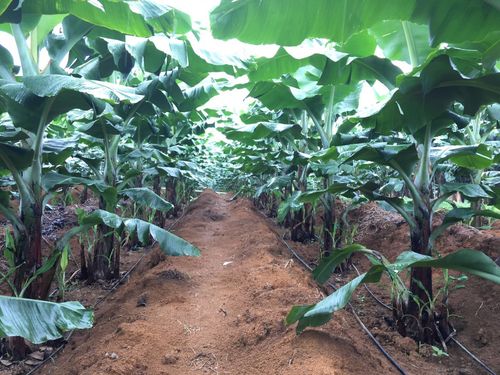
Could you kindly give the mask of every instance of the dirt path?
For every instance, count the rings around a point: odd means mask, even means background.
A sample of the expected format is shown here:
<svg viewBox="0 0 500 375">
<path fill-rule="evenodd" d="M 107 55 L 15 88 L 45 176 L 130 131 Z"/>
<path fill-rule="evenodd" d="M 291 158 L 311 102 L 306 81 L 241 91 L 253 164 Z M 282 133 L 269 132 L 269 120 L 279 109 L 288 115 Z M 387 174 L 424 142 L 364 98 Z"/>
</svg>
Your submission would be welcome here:
<svg viewBox="0 0 500 375">
<path fill-rule="evenodd" d="M 53 374 L 109 375 L 114 374 L 318 374 L 389 374 L 395 372 L 359 329 L 348 312 L 340 312 L 330 324 L 320 329 L 308 331 L 297 338 L 293 328 L 284 326 L 282 322 L 292 304 L 316 302 L 321 293 L 310 280 L 309 275 L 293 262 L 267 222 L 244 200 L 228 202 L 226 197 L 206 190 L 190 207 L 189 211 L 177 227 L 176 233 L 197 245 L 203 251 L 200 258 L 170 258 L 151 268 L 157 261 L 150 259 L 143 266 L 97 313 L 95 327 L 90 331 L 76 334 L 54 365 L 47 366 L 42 373 Z"/>
</svg>

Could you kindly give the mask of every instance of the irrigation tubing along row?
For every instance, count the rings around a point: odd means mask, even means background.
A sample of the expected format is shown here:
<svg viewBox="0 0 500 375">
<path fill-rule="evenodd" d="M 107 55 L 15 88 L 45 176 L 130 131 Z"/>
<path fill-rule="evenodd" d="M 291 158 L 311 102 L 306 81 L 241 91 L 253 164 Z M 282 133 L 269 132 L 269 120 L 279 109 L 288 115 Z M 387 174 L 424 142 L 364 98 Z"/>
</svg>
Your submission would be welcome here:
<svg viewBox="0 0 500 375">
<path fill-rule="evenodd" d="M 351 303 L 348 304 L 348 305 L 357 322 L 379 350 L 399 372 L 403 375 L 407 375 L 406 371 L 401 367 L 398 363 L 383 347 L 380 343 L 373 335 L 359 317 Z M 312 272 L 313 270 L 311 266 L 294 250 L 293 250 L 283 238 L 279 236 L 277 236 L 281 242 L 285 245 L 295 258 L 307 269 Z M 326 284 L 335 290 L 337 290 L 336 286 L 329 282 Z"/>
<path fill-rule="evenodd" d="M 363 283 L 363 285 L 365 289 L 375 301 L 385 308 L 392 311 L 393 309 L 392 307 L 385 303 L 377 297 L 365 283 Z M 358 275 L 359 277 L 360 275 L 360 273 L 357 268 L 353 263 L 352 265 Z"/>
<path fill-rule="evenodd" d="M 479 358 L 475 355 L 464 345 L 453 336 L 454 333 L 448 337 L 445 341 L 451 340 L 452 341 L 469 356 L 480 366 L 487 372 L 491 375 L 496 375 L 498 374 L 487 365 Z M 394 309 L 380 300 L 372 291 L 366 284 L 363 284 L 365 288 L 372 298 L 378 303 L 385 308 L 391 311 Z M 353 266 L 357 274 L 360 275 L 360 273 L 354 264 Z"/>
<path fill-rule="evenodd" d="M 111 287 L 105 295 L 97 300 L 91 307 L 93 309 L 105 300 L 134 270 L 144 258 L 148 254 L 145 252 L 132 266 L 129 270 L 122 275 Z M 65 346 L 69 341 L 75 330 L 71 330 L 68 334 L 63 343 L 46 358 L 40 363 L 24 375 L 31 375 L 37 372 L 44 365 L 50 360 L 53 360 L 54 356 L 60 352 Z M 186 211 L 185 208 L 183 212 L 167 229 L 170 230 L 186 215 Z"/>
<path fill-rule="evenodd" d="M 379 350 L 402 375 L 408 375 L 405 371 L 389 353 L 388 353 L 365 325 L 359 317 L 350 302 L 348 305 L 357 322 Z M 106 295 L 96 301 L 92 307 L 94 308 L 106 299 L 130 274 L 144 258 L 146 254 L 145 252 L 132 267 L 116 282 L 113 285 Z M 63 343 L 52 353 L 38 365 L 28 372 L 26 375 L 31 375 L 38 371 L 44 364 L 53 359 L 54 356 L 62 350 L 73 334 L 75 330 L 71 330 Z M 454 342 L 467 354 L 484 369 L 491 375 L 498 375 L 476 356 L 466 348 L 463 344 L 453 337 L 449 338 Z M 294 257 L 307 269 L 312 272 L 312 268 L 296 251 L 292 249 L 284 239 L 275 233 L 277 237 L 287 248 Z M 387 309 L 392 310 L 390 306 L 381 301 L 369 288 L 365 283 L 364 286 L 365 288 L 376 302 Z M 186 208 L 180 217 L 167 228 L 170 230 L 186 215 Z M 336 286 L 329 282 L 326 284 L 335 290 L 337 290 Z M 355 270 L 359 275 L 359 272 L 354 265 Z M 237 197 L 236 194 L 230 201 Z M 260 214 L 264 216 L 261 212 L 257 210 Z"/>
<path fill-rule="evenodd" d="M 380 343 L 373 335 L 359 317 L 351 303 L 348 303 L 350 310 L 358 323 L 374 344 L 379 350 L 398 371 L 402 375 L 407 375 L 406 371 L 401 367 L 398 363 L 383 347 Z M 311 272 L 314 270 L 293 248 L 291 248 L 288 244 L 278 233 L 273 230 L 278 240 L 284 244 L 289 251 L 305 268 Z M 259 210 L 257 208 L 255 211 L 257 212 L 267 220 L 270 219 Z M 336 286 L 329 282 L 326 284 L 332 288 L 332 289 L 337 290 Z"/>
</svg>

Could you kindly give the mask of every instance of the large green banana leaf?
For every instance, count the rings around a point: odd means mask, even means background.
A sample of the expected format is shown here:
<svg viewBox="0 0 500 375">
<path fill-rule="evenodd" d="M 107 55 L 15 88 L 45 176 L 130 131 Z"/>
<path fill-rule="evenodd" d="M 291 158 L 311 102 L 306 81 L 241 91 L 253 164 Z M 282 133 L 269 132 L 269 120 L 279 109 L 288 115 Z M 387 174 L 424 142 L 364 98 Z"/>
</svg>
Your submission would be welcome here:
<svg viewBox="0 0 500 375">
<path fill-rule="evenodd" d="M 13 67 L 14 67 L 14 61 L 12 56 L 8 50 L 4 47 L 0 45 L 0 78 L 3 79 L 11 79 Z"/>
<path fill-rule="evenodd" d="M 140 205 L 146 207 L 166 212 L 172 209 L 173 205 L 158 195 L 148 188 L 141 187 L 143 188 L 130 188 L 121 190 L 120 194 L 124 195 L 130 198 Z"/>
<path fill-rule="evenodd" d="M 435 258 L 410 251 L 403 252 L 394 263 L 390 263 L 385 260 L 381 262 L 377 261 L 367 272 L 360 275 L 346 284 L 318 303 L 311 305 L 294 306 L 286 318 L 286 324 L 292 324 L 298 321 L 297 332 L 301 333 L 307 326 L 316 326 L 324 324 L 330 320 L 334 312 L 344 308 L 349 302 L 356 288 L 363 283 L 375 283 L 379 281 L 383 273 L 387 272 L 392 278 L 404 269 L 415 267 L 427 267 L 451 269 L 472 274 L 500 284 L 500 269 L 493 260 L 481 252 L 469 249 L 462 249 L 441 258 Z M 338 252 L 334 252 L 320 263 L 313 275 L 320 282 L 325 282 L 333 269 L 354 252 L 370 253 L 371 251 L 359 245 L 352 245 Z"/>
<path fill-rule="evenodd" d="M 381 22 L 370 28 L 369 33 L 375 37 L 377 44 L 383 51 L 385 56 L 390 59 L 404 61 L 411 64 L 410 54 L 405 34 L 401 21 L 391 20 Z M 418 24 L 407 22 L 407 26 L 412 45 L 415 48 L 417 64 L 423 63 L 426 57 L 431 52 L 429 30 L 427 25 Z"/>
<path fill-rule="evenodd" d="M 439 1 L 429 0 L 417 0 L 415 9 L 411 19 L 417 23 L 425 23 L 429 25 L 429 32 L 432 46 L 437 46 L 440 42 L 459 43 L 470 41 L 483 41 L 493 34 L 500 32 L 500 9 L 498 1 L 484 0 L 471 1 L 467 0 L 443 0 Z M 498 35 L 496 35 L 496 41 L 498 41 Z"/>
<path fill-rule="evenodd" d="M 51 97 L 56 96 L 65 90 L 88 94 L 100 99 L 107 101 L 114 104 L 122 101 L 131 103 L 135 103 L 142 99 L 142 96 L 136 95 L 133 88 L 101 81 L 88 80 L 69 76 L 57 75 L 46 75 L 44 76 L 24 77 L 24 86 L 34 94 L 41 97 Z"/>
<path fill-rule="evenodd" d="M 391 88 L 395 86 L 396 82 L 396 77 L 403 72 L 387 59 L 371 56 L 357 57 L 316 45 L 312 45 L 298 55 L 292 48 L 280 48 L 273 57 L 257 59 L 255 66 L 249 74 L 249 79 L 254 82 L 260 81 L 264 81 L 277 78 L 284 74 L 289 74 L 297 72 L 300 68 L 310 65 L 319 70 L 317 80 L 320 85 L 326 85 L 333 84 L 335 85 L 356 83 L 363 80 L 372 82 L 378 80 Z M 315 79 L 310 76 L 306 78 L 310 81 Z"/>
<path fill-rule="evenodd" d="M 248 95 L 259 100 L 263 105 L 272 110 L 289 109 L 293 109 L 298 108 L 303 109 L 307 108 L 304 102 L 297 98 L 296 95 L 314 95 L 314 93 L 308 93 L 288 86 L 281 82 L 267 81 L 262 81 L 256 83 Z"/>
<path fill-rule="evenodd" d="M 397 162 L 398 168 L 403 169 L 406 173 L 410 173 L 418 158 L 418 154 L 417 150 L 413 144 L 388 145 L 383 143 L 381 144 L 367 145 L 362 147 L 353 154 L 347 161 L 354 160 L 361 160 L 374 162 L 380 165 L 393 166 Z"/>
<path fill-rule="evenodd" d="M 494 162 L 494 158 L 492 153 L 485 144 L 480 144 L 478 145 L 469 146 L 457 145 L 451 145 L 443 147 L 436 147 L 431 149 L 431 156 L 432 160 L 435 160 L 435 164 L 438 164 L 448 160 L 462 167 L 472 169 L 485 169 L 490 167 Z"/>
<path fill-rule="evenodd" d="M 429 25 L 431 46 L 436 46 L 442 42 L 459 43 L 469 41 L 483 41 L 488 35 L 500 31 L 500 10 L 494 2 L 487 0 L 439 0 L 403 0 L 390 2 L 382 0 L 223 0 L 220 5 L 211 12 L 211 27 L 214 37 L 222 39 L 236 38 L 247 43 L 260 44 L 299 45 L 304 39 L 316 37 L 326 38 L 344 44 L 352 35 L 372 27 L 383 21 L 389 20 L 400 21 L 408 21 Z"/>
<path fill-rule="evenodd" d="M 500 219 L 500 213 L 496 210 L 490 210 L 486 209 L 482 210 L 475 210 L 471 208 L 456 208 L 449 211 L 445 216 L 441 224 L 435 228 L 433 230 L 429 240 L 431 244 L 435 242 L 438 237 L 450 226 L 457 223 L 469 220 L 474 217 L 479 216 L 486 217 L 490 217 L 496 219 Z"/>
<path fill-rule="evenodd" d="M 87 95 L 115 104 L 121 101 L 127 103 L 136 103 L 144 97 L 136 94 L 134 88 L 113 84 L 106 82 L 55 74 L 49 75 L 25 77 L 22 83 L 0 80 L 0 102 L 0 110 L 8 111 L 14 125 L 30 131 L 35 132 L 40 124 L 40 117 L 50 97 L 53 101 L 49 110 L 48 121 L 75 108 L 86 109 L 92 108 L 92 102 Z M 2 103 L 5 108 L 1 108 Z"/>
<path fill-rule="evenodd" d="M 190 17 L 186 14 L 175 9 L 158 0 L 124 1 L 102 0 L 89 1 L 73 0 L 24 0 L 20 11 L 23 15 L 30 14 L 40 15 L 49 14 L 70 14 L 92 24 L 121 32 L 125 34 L 147 37 L 152 35 L 156 32 L 170 33 L 174 32 L 180 34 L 190 31 L 191 27 Z"/>
<path fill-rule="evenodd" d="M 443 195 L 451 195 L 452 193 L 459 192 L 465 196 L 472 199 L 479 198 L 483 198 L 488 199 L 492 198 L 479 184 L 463 183 L 446 183 L 440 186 L 440 193 Z"/>
<path fill-rule="evenodd" d="M 221 129 L 228 139 L 233 139 L 241 142 L 252 141 L 269 137 L 277 137 L 281 135 L 288 135 L 296 138 L 300 137 L 302 129 L 298 124 L 285 124 L 270 122 L 260 122 L 255 124 L 242 125 L 235 127 L 229 127 Z"/>
<path fill-rule="evenodd" d="M 402 130 L 411 134 L 418 140 L 423 139 L 424 131 L 427 123 L 431 123 L 431 135 L 437 135 L 454 122 L 447 112 L 453 102 L 462 102 L 465 115 L 474 115 L 482 105 L 500 102 L 500 72 L 471 78 L 461 72 L 451 57 L 446 54 L 442 54 L 430 58 L 428 62 L 423 65 L 419 76 L 404 77 L 399 84 L 399 89 L 393 92 L 391 97 L 378 108 L 373 107 L 373 114 L 362 115 L 364 124 L 375 128 L 378 133 L 386 133 L 396 130 Z"/>
<path fill-rule="evenodd" d="M 114 213 L 102 210 L 97 210 L 82 219 L 83 226 L 93 225 L 103 223 L 112 228 L 116 229 L 124 227 L 130 232 L 137 232 L 138 238 L 142 243 L 146 242 L 149 236 L 159 243 L 160 248 L 168 255 L 177 256 L 200 256 L 200 251 L 198 248 L 181 238 L 157 226 L 142 220 L 133 218 L 129 219 L 122 218 Z"/>
<path fill-rule="evenodd" d="M 59 35 L 55 35 L 50 32 L 53 30 L 47 30 L 44 36 L 47 35 L 47 37 L 45 45 L 53 63 L 59 64 L 65 56 L 94 26 L 91 24 L 71 15 L 64 18 L 62 22 L 63 36 Z M 37 32 L 44 32 L 41 30 L 37 30 Z"/>
<path fill-rule="evenodd" d="M 78 302 L 69 302 L 59 303 L 21 298 L 4 296 L 0 296 L 0 337 L 9 336 L 20 336 L 28 340 L 33 343 L 38 344 L 51 340 L 61 338 L 64 332 L 75 329 L 87 329 L 92 327 L 94 318 L 92 310 L 86 309 Z"/>
<path fill-rule="evenodd" d="M 31 165 L 33 156 L 33 152 L 30 150 L 8 144 L 0 143 L 0 168 L 9 168 L 13 166 L 16 170 L 22 170 L 27 168 Z"/>
<path fill-rule="evenodd" d="M 295 45 L 300 44 L 305 38 L 319 37 L 331 39 L 340 42 L 345 42 L 353 34 L 369 27 L 380 21 L 390 19 L 409 19 L 415 6 L 415 0 L 403 0 L 395 2 L 379 0 L 241 0 L 237 1 L 223 0 L 219 6 L 211 12 L 211 27 L 213 34 L 216 38 L 225 39 L 236 38 L 247 43 L 258 44 L 266 44 Z"/>
<path fill-rule="evenodd" d="M 195 110 L 195 109 L 209 101 L 213 97 L 218 94 L 215 82 L 209 80 L 202 82 L 195 86 L 187 89 L 183 93 L 183 99 L 176 102 L 179 111 L 184 112 Z"/>
</svg>

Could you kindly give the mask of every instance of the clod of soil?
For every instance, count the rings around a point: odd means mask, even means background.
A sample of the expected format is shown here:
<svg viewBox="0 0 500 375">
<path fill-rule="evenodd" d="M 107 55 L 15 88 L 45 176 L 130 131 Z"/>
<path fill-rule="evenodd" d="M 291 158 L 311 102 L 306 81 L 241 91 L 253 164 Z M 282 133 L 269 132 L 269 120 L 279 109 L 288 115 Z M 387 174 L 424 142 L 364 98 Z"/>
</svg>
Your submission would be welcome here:
<svg viewBox="0 0 500 375">
<path fill-rule="evenodd" d="M 170 270 L 162 271 L 157 274 L 159 278 L 166 280 L 184 280 L 188 277 L 183 273 L 181 272 L 176 269 L 168 269 Z"/>
</svg>

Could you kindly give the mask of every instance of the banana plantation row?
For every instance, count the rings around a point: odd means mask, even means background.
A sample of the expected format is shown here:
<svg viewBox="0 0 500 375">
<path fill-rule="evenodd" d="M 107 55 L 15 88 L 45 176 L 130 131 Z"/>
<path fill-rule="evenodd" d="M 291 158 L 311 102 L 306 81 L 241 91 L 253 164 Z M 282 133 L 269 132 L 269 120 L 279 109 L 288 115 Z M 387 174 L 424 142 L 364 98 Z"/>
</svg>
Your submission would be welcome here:
<svg viewBox="0 0 500 375">
<path fill-rule="evenodd" d="M 0 0 L 0 30 L 15 42 L 13 49 L 0 44 L 0 212 L 6 224 L 3 236 L 2 291 L 12 296 L 0 296 L 0 336 L 9 336 L 11 356 L 18 359 L 28 354 L 25 339 L 37 344 L 60 337 L 66 330 L 91 328 L 94 314 L 77 302 L 45 302 L 55 282 L 64 290 L 72 237 L 80 242 L 80 277 L 90 282 L 119 278 L 121 250 L 156 242 L 167 255 L 199 256 L 199 249 L 164 229 L 166 217 L 176 217 L 199 188 L 208 186 L 253 197 L 255 204 L 286 226 L 293 241 L 320 241 L 322 251 L 313 277 L 322 284 L 355 253 L 367 255 L 372 267 L 317 304 L 292 307 L 286 324 L 297 323 L 297 332 L 329 322 L 334 312 L 346 306 L 358 285 L 378 282 L 384 274 L 391 279 L 393 314 L 399 332 L 420 342 L 438 343 L 452 332 L 446 304 L 452 279 L 447 269 L 469 273 L 500 284 L 500 268 L 483 252 L 464 248 L 443 257 L 433 244 L 448 227 L 461 221 L 481 228 L 500 218 L 500 184 L 499 155 L 500 83 L 499 62 L 500 10 L 495 2 L 483 0 L 330 1 L 224 0 L 210 14 L 212 36 L 224 40 L 235 38 L 250 44 L 276 44 L 272 57 L 240 58 L 203 41 L 204 31 L 191 24 L 190 16 L 157 0 L 119 1 L 106 0 L 83 1 Z M 386 209 L 398 212 L 408 224 L 412 246 L 392 263 L 378 252 L 354 243 L 346 215 L 353 207 L 374 200 Z M 82 203 L 90 190 L 99 203 L 92 210 L 77 209 L 78 223 L 53 243 L 43 238 L 43 212 L 64 199 L 74 186 L 82 187 Z M 233 89 L 248 90 L 248 110 L 241 113 L 207 106 L 212 97 Z M 444 269 L 444 288 L 435 293 L 432 274 L 435 267 Z M 211 141 L 209 127 L 223 134 L 225 141 Z M 443 220 L 432 220 L 438 209 L 445 212 Z"/>
</svg>

